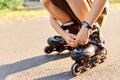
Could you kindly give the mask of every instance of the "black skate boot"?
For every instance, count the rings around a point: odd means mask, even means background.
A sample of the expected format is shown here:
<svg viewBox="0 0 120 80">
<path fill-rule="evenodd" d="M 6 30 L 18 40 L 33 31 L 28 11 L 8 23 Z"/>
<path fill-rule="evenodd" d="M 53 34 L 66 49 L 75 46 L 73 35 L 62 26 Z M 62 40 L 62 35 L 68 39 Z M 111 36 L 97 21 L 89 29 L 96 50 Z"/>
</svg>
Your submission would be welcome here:
<svg viewBox="0 0 120 80">
<path fill-rule="evenodd" d="M 45 53 L 49 54 L 53 51 L 62 52 L 64 50 L 72 50 L 72 48 L 68 46 L 67 45 L 66 41 L 60 36 L 56 36 L 48 38 L 47 43 L 48 41 L 49 46 L 46 46 L 44 50 L 45 52 Z"/>
<path fill-rule="evenodd" d="M 104 46 L 105 41 L 103 40 L 102 39 L 100 35 L 100 31 L 99 27 L 98 27 L 95 25 L 94 24 L 92 31 L 91 30 L 91 35 L 90 35 L 88 44 L 87 44 L 83 46 L 79 46 L 75 49 L 73 51 L 71 54 L 71 58 L 76 62 L 72 65 L 71 70 L 73 75 L 76 76 L 78 75 L 83 71 L 87 70 L 92 67 L 96 66 L 96 65 L 101 63 L 104 62 L 105 58 L 106 59 L 107 52 Z M 85 51 L 86 48 L 90 45 L 91 45 L 91 44 L 96 46 L 97 48 L 94 53 L 93 51 L 92 53 L 88 51 Z"/>
</svg>

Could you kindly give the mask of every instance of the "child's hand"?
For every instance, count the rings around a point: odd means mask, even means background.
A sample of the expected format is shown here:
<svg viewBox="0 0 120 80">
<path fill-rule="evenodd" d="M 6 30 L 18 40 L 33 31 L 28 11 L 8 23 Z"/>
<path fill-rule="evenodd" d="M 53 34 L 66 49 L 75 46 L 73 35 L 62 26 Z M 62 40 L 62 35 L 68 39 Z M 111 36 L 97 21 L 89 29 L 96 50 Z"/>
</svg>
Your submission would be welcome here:
<svg viewBox="0 0 120 80">
<path fill-rule="evenodd" d="M 84 45 L 88 43 L 89 36 L 90 34 L 90 30 L 87 28 L 83 26 L 80 30 L 76 37 L 77 43 L 80 45 Z"/>
<path fill-rule="evenodd" d="M 77 47 L 78 44 L 75 38 L 76 36 L 73 34 L 68 33 L 66 37 L 65 38 L 65 39 L 67 43 L 70 47 Z"/>
</svg>

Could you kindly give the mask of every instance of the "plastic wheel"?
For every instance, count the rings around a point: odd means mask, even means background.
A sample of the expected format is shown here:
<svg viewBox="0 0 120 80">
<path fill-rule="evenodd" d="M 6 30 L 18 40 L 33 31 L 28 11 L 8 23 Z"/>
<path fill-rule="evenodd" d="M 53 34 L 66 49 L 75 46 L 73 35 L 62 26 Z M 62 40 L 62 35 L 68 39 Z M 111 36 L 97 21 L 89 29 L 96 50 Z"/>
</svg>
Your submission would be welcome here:
<svg viewBox="0 0 120 80">
<path fill-rule="evenodd" d="M 84 69 L 85 69 L 85 71 L 89 70 L 91 68 L 91 64 L 87 64 Z"/>
<path fill-rule="evenodd" d="M 82 70 L 83 69 L 79 67 L 81 66 L 77 63 L 74 63 L 71 68 L 71 71 L 74 76 L 76 76 L 80 75 L 80 74 Z"/>
<path fill-rule="evenodd" d="M 101 60 L 101 63 L 103 63 L 107 57 L 107 50 L 105 49 L 104 48 L 103 53 L 101 56 L 103 58 L 99 59 Z"/>
<path fill-rule="evenodd" d="M 44 49 L 44 52 L 50 54 L 53 50 L 54 49 L 50 46 L 46 46 Z"/>
<path fill-rule="evenodd" d="M 61 52 L 65 49 L 62 47 L 58 47 L 57 49 L 56 47 L 56 51 Z"/>
<path fill-rule="evenodd" d="M 93 67 L 98 65 L 100 62 L 99 58 L 98 60 L 97 58 L 94 62 L 93 60 L 92 66 L 93 64 Z"/>
</svg>

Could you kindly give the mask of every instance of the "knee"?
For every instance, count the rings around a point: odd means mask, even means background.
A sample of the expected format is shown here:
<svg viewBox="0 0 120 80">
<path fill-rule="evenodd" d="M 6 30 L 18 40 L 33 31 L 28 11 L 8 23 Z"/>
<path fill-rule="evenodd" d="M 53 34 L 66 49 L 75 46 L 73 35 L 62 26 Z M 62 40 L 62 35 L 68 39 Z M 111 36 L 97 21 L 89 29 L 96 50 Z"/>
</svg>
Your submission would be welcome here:
<svg viewBox="0 0 120 80">
<path fill-rule="evenodd" d="M 44 7 L 47 8 L 49 7 L 50 3 L 51 0 L 42 0 L 41 2 Z"/>
</svg>

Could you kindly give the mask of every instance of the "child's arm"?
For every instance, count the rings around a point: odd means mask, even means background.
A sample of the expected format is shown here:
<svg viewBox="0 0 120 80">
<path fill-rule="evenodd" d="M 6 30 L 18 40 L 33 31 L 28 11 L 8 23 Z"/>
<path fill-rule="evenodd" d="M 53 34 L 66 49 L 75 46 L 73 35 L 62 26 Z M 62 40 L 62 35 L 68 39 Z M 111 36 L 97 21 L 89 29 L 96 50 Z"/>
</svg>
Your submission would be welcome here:
<svg viewBox="0 0 120 80">
<path fill-rule="evenodd" d="M 61 35 L 62 38 L 66 41 L 68 45 L 72 47 L 76 47 L 77 45 L 76 41 L 74 40 L 75 36 L 75 35 L 69 33 L 62 29 L 62 28 L 56 19 L 51 16 L 50 17 L 50 22 L 52 26 L 56 31 L 57 33 Z"/>
<path fill-rule="evenodd" d="M 93 24 L 97 19 L 101 13 L 104 7 L 106 2 L 108 1 L 106 0 L 95 0 L 91 9 L 91 10 L 88 15 L 85 21 L 90 25 L 94 25 Z M 81 30 L 78 32 L 80 33 L 78 33 L 76 38 L 78 43 L 82 45 L 87 44 L 90 33 L 90 29 L 89 29 L 84 26 L 82 26 Z"/>
<path fill-rule="evenodd" d="M 96 21 L 102 12 L 105 6 L 105 3 L 109 0 L 94 0 L 93 5 L 90 12 L 89 13 L 87 18 L 86 19 L 87 22 L 91 25 Z"/>
<path fill-rule="evenodd" d="M 67 37 L 67 32 L 62 29 L 62 28 L 56 19 L 57 18 L 55 18 L 51 16 L 50 17 L 50 22 L 52 26 L 56 31 L 59 35 L 60 34 L 65 40 L 66 35 Z"/>
</svg>

